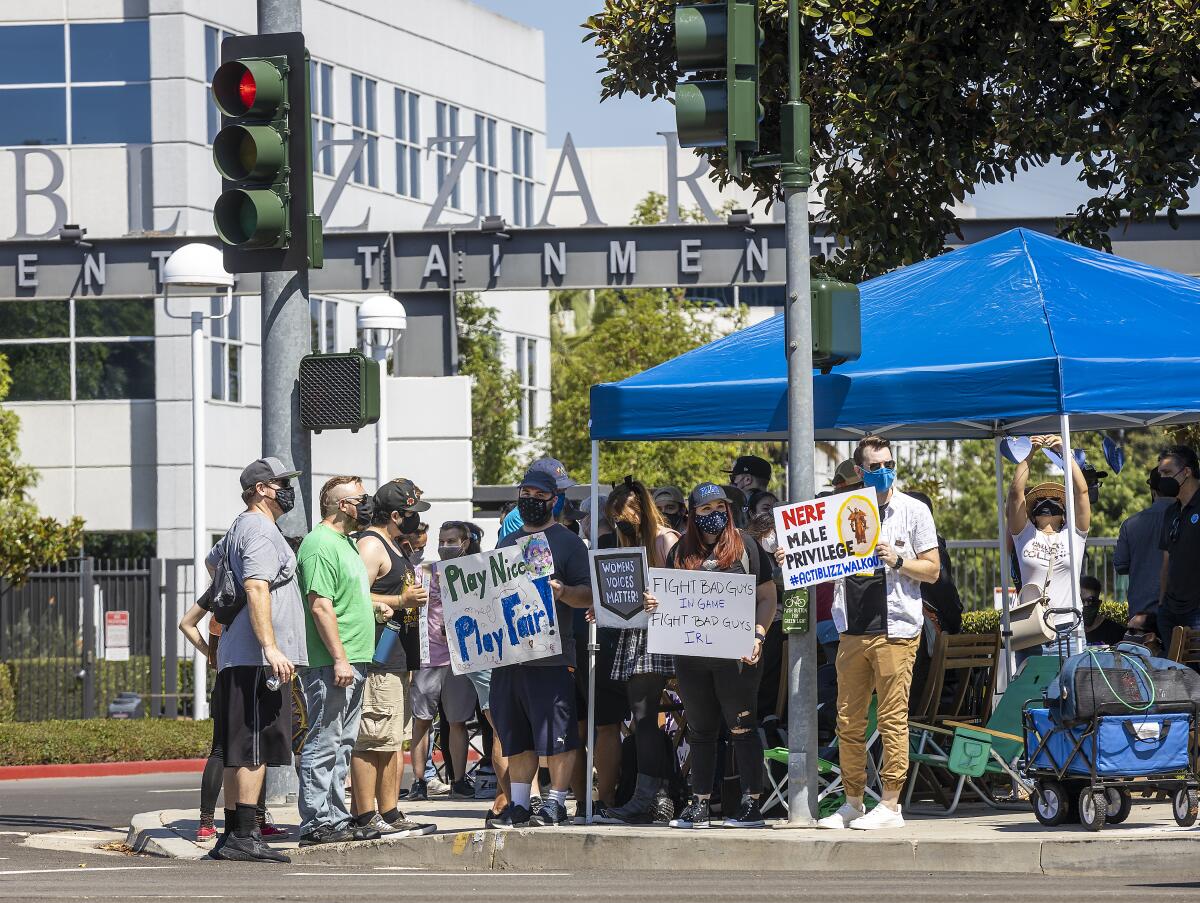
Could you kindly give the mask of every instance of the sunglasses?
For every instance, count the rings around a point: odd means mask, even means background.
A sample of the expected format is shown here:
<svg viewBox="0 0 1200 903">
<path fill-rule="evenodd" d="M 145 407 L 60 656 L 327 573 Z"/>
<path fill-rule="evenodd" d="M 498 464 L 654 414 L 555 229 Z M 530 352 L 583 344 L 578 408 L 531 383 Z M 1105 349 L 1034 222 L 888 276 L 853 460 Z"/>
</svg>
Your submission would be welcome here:
<svg viewBox="0 0 1200 903">
<path fill-rule="evenodd" d="M 353 504 L 357 505 L 369 497 L 369 493 L 364 493 L 358 496 L 345 497 L 339 501 L 343 502 L 350 502 Z"/>
<path fill-rule="evenodd" d="M 1177 515 L 1173 520 L 1168 532 L 1168 540 L 1172 545 L 1178 541 L 1180 535 L 1182 522 L 1182 515 Z"/>
<path fill-rule="evenodd" d="M 895 469 L 897 463 L 893 460 L 889 460 L 882 462 L 878 462 L 871 464 L 861 466 L 864 471 L 877 472 L 882 469 Z"/>
<path fill-rule="evenodd" d="M 1097 596 L 1081 596 L 1081 602 L 1086 606 L 1098 605 L 1101 599 Z"/>
</svg>

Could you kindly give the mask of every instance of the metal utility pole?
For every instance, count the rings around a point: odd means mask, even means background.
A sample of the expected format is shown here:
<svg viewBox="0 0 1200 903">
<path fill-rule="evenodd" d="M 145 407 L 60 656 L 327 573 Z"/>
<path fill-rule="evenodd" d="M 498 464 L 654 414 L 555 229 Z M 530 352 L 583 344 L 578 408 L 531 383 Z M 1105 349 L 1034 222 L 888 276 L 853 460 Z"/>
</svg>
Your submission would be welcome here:
<svg viewBox="0 0 1200 903">
<path fill-rule="evenodd" d="M 287 537 L 305 536 L 313 522 L 311 446 L 310 433 L 300 426 L 298 376 L 300 361 L 311 349 L 308 269 L 302 265 L 296 272 L 263 272 L 261 279 L 262 343 L 262 452 L 264 456 L 274 456 L 300 472 L 296 507 L 278 521 L 280 528 Z M 258 30 L 261 35 L 302 31 L 301 0 L 258 0 Z"/>
<path fill-rule="evenodd" d="M 800 24 L 797 0 L 788 0 L 789 97 L 781 110 L 781 184 L 784 192 L 786 243 L 786 352 L 788 364 L 788 489 L 790 501 L 801 501 L 815 496 L 812 334 L 810 288 L 808 193 L 811 180 L 808 106 L 800 101 Z M 810 598 L 808 630 L 788 634 L 788 792 L 788 823 L 793 826 L 813 825 L 818 814 L 817 783 L 817 662 Z"/>
</svg>

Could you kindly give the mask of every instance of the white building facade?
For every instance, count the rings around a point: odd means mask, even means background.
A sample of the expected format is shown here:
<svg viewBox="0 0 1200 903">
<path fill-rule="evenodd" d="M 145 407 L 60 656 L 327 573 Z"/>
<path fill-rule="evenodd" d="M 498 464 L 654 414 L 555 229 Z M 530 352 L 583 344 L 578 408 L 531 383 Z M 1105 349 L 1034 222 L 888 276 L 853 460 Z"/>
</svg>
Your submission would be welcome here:
<svg viewBox="0 0 1200 903">
<path fill-rule="evenodd" d="M 246 0 L 0 0 L 0 240 L 52 239 L 68 223 L 87 229 L 86 239 L 193 235 L 212 241 L 211 208 L 221 186 L 211 158 L 211 141 L 220 124 L 207 90 L 225 36 L 256 32 L 255 4 Z M 315 203 L 328 233 L 409 230 L 499 215 L 514 225 L 533 225 L 545 194 L 545 77 L 542 33 L 460 0 L 409 0 L 400 7 L 386 0 L 303 0 L 303 22 L 309 54 L 315 152 Z M 93 290 L 60 298 L 0 301 L 0 350 L 10 362 L 15 380 L 7 404 L 22 417 L 22 457 L 42 474 L 35 498 L 44 512 L 60 518 L 80 514 L 93 532 L 154 532 L 161 557 L 188 557 L 191 549 L 190 356 L 186 321 L 168 318 L 162 298 L 125 299 L 104 295 L 102 269 L 94 263 L 80 277 Z M 429 523 L 471 516 L 470 382 L 448 367 L 407 367 L 403 340 L 394 355 L 388 388 L 389 476 L 410 476 L 426 493 Z M 237 472 L 260 453 L 260 301 L 240 296 L 230 319 L 211 326 L 206 341 L 207 531 L 219 535 L 239 508 Z M 493 293 L 484 300 L 496 308 L 506 350 L 525 390 L 519 431 L 532 438 L 549 418 L 548 293 Z M 333 473 L 359 473 L 374 487 L 374 428 L 355 433 L 326 432 L 313 440 L 314 487 Z M 346 295 L 312 297 L 313 351 L 344 351 L 359 345 L 355 313 L 362 296 Z M 443 321 L 452 316 L 448 297 L 416 300 L 418 312 Z M 188 302 L 172 300 L 172 313 L 187 312 Z M 463 163 L 460 179 L 450 179 L 456 160 Z M 33 265 L 16 282 L 37 277 Z M 434 203 L 449 182 L 444 205 Z"/>
</svg>

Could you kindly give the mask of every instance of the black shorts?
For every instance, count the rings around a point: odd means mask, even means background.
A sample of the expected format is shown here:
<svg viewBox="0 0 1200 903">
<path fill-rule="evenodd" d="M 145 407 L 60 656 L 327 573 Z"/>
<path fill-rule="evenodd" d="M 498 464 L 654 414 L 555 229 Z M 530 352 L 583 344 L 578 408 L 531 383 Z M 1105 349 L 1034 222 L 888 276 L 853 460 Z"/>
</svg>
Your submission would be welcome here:
<svg viewBox="0 0 1200 903">
<path fill-rule="evenodd" d="M 221 703 L 221 715 L 214 714 L 213 749 L 222 751 L 225 767 L 257 767 L 261 765 L 288 766 L 292 764 L 291 738 L 293 717 L 292 696 L 288 687 L 272 691 L 266 685 L 267 670 L 259 666 L 231 666 L 219 671 L 213 700 Z"/>
<path fill-rule="evenodd" d="M 619 631 L 614 629 L 601 629 L 597 631 L 598 647 L 596 662 L 595 721 L 596 726 L 620 725 L 631 715 L 625 683 L 614 680 L 612 676 L 619 636 Z M 576 634 L 575 700 L 579 721 L 586 721 L 588 716 L 588 636 Z"/>
<path fill-rule="evenodd" d="M 550 756 L 574 750 L 579 746 L 574 677 L 567 665 L 539 666 L 516 664 L 492 669 L 490 712 L 504 755 L 511 756 L 531 751 L 541 756 Z"/>
</svg>

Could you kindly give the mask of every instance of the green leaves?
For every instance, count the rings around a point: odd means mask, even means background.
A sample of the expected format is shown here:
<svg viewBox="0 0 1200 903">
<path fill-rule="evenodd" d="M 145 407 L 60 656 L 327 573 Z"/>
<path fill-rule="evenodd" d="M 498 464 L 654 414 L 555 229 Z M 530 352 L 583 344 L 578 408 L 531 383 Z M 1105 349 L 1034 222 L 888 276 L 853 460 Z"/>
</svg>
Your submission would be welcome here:
<svg viewBox="0 0 1200 903">
<path fill-rule="evenodd" d="M 1148 220 L 1172 208 L 1200 179 L 1200 0 L 893 0 L 809 0 L 801 5 L 802 94 L 812 108 L 814 191 L 825 203 L 817 220 L 848 240 L 852 246 L 827 265 L 833 275 L 855 281 L 943 252 L 946 237 L 957 230 L 956 203 L 969 200 L 971 186 L 1005 180 L 1021 166 L 1043 166 L 1052 158 L 1084 158 L 1082 181 L 1098 193 L 1060 225 L 1062 236 L 1096 247 L 1109 248 L 1108 232 L 1127 219 Z M 672 26 L 659 20 L 676 5 L 665 0 L 608 0 L 583 26 L 606 67 L 602 94 L 670 98 L 676 79 Z M 778 103 L 786 97 L 786 0 L 761 0 L 765 36 L 761 72 L 766 120 L 761 124 L 762 154 L 779 151 Z M 777 173 L 753 169 L 741 182 L 767 196 L 778 197 Z M 721 152 L 700 151 L 714 166 L 713 180 L 722 185 L 730 181 Z"/>
<path fill-rule="evenodd" d="M 484 304 L 476 293 L 463 293 L 456 296 L 456 305 L 459 351 L 459 372 L 472 378 L 472 446 L 475 483 L 486 485 L 506 484 L 518 478 L 516 452 L 520 442 L 514 431 L 519 414 L 520 389 L 517 374 L 504 364 L 495 311 Z"/>
</svg>

